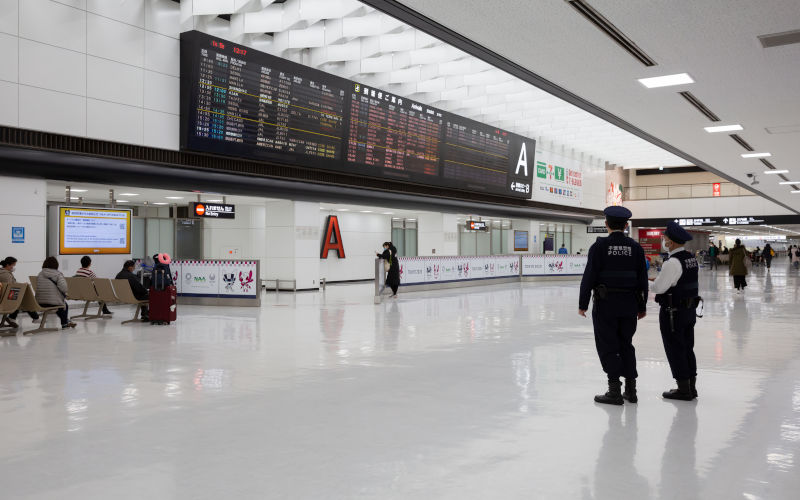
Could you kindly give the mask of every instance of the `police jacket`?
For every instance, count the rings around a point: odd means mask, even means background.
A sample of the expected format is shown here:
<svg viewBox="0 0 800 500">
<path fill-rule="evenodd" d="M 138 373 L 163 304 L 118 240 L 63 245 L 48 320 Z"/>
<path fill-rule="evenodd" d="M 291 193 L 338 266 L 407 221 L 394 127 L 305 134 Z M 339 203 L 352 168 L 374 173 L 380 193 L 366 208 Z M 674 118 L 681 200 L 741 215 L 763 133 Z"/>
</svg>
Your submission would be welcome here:
<svg viewBox="0 0 800 500">
<path fill-rule="evenodd" d="M 690 306 L 693 299 L 699 295 L 698 274 L 698 263 L 694 255 L 682 248 L 670 255 L 662 270 L 662 274 L 667 267 L 668 263 L 677 261 L 680 265 L 680 271 L 678 279 L 670 278 L 672 282 L 667 290 L 662 292 L 664 285 L 660 282 L 654 283 L 654 288 L 657 293 L 656 297 L 656 301 L 663 306 Z M 669 264 L 670 267 L 678 268 L 673 264 Z M 671 302 L 668 300 L 671 295 Z"/>
<path fill-rule="evenodd" d="M 587 311 L 593 290 L 603 285 L 607 292 L 607 298 L 601 301 L 617 309 L 619 313 L 625 315 L 645 311 L 648 288 L 648 281 L 644 251 L 638 243 L 616 230 L 607 237 L 600 237 L 589 249 L 587 264 L 581 283 L 579 301 L 579 308 Z M 598 300 L 597 292 L 594 300 Z"/>
</svg>

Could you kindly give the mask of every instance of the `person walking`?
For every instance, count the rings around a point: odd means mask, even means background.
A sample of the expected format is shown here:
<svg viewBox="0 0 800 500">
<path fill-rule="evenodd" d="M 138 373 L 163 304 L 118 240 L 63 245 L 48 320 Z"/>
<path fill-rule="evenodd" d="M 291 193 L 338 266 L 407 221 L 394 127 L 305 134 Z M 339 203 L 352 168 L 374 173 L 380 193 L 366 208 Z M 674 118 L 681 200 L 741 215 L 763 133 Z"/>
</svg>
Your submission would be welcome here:
<svg viewBox="0 0 800 500">
<path fill-rule="evenodd" d="M 677 388 L 666 391 L 661 395 L 667 399 L 690 401 L 698 397 L 696 388 L 697 368 L 696 358 L 693 350 L 694 344 L 694 329 L 696 322 L 696 308 L 702 300 L 699 296 L 698 271 L 699 266 L 696 258 L 683 247 L 686 242 L 692 240 L 692 236 L 678 224 L 673 221 L 668 224 L 664 234 L 664 246 L 669 249 L 669 256 L 660 273 L 653 281 L 651 288 L 656 295 L 656 301 L 660 306 L 659 323 L 663 344 L 673 377 L 677 383 Z"/>
<path fill-rule="evenodd" d="M 18 261 L 15 257 L 10 256 L 0 261 L 0 284 L 11 284 L 16 282 L 13 272 Z M 19 311 L 15 311 L 6 317 L 5 324 L 13 328 L 17 328 L 19 325 L 15 322 Z M 28 312 L 28 314 L 35 322 L 39 320 L 39 315 L 35 312 Z"/>
<path fill-rule="evenodd" d="M 397 292 L 400 285 L 400 278 L 399 263 L 396 257 L 397 253 L 396 247 L 390 242 L 384 242 L 383 245 L 384 250 L 382 254 L 377 254 L 378 258 L 383 259 L 386 272 L 387 272 L 385 283 L 390 287 L 393 293 L 392 298 L 397 298 Z"/>
<path fill-rule="evenodd" d="M 76 328 L 76 323 L 70 321 L 68 313 L 68 305 L 65 300 L 68 290 L 67 284 L 63 275 L 58 269 L 59 265 L 58 261 L 55 257 L 51 256 L 45 259 L 43 263 L 41 272 L 37 275 L 36 290 L 36 300 L 43 307 L 59 307 L 55 314 L 60 318 L 62 329 L 72 328 Z"/>
<path fill-rule="evenodd" d="M 636 380 L 637 376 L 635 350 L 632 341 L 639 320 L 646 316 L 646 304 L 648 289 L 646 262 L 643 249 L 638 243 L 623 233 L 632 214 L 629 210 L 621 206 L 612 206 L 604 210 L 609 237 L 599 237 L 589 250 L 586 267 L 581 281 L 578 314 L 586 318 L 590 299 L 593 295 L 592 319 L 596 347 L 601 364 L 608 380 L 608 392 L 594 397 L 596 403 L 622 405 L 625 399 L 632 403 L 637 403 Z M 621 375 L 625 380 L 625 389 L 622 393 Z"/>
<path fill-rule="evenodd" d="M 800 246 L 794 246 L 792 250 L 791 251 L 791 265 L 796 269 L 800 268 Z"/>
<path fill-rule="evenodd" d="M 74 277 L 80 277 L 92 279 L 92 280 L 97 278 L 96 274 L 90 269 L 92 260 L 89 256 L 83 256 L 80 261 L 82 267 L 77 270 Z M 102 308 L 102 314 L 107 315 L 112 315 L 113 313 L 108 309 L 107 305 L 103 301 Z"/>
<path fill-rule="evenodd" d="M 717 257 L 719 253 L 719 249 L 713 242 L 708 251 L 710 259 L 710 270 L 713 270 L 716 265 L 718 269 L 717 261 Z"/>
<path fill-rule="evenodd" d="M 768 270 L 771 268 L 771 263 L 775 253 L 770 244 L 768 242 L 763 249 L 763 255 L 764 261 Z"/>
<path fill-rule="evenodd" d="M 741 239 L 736 239 L 734 248 L 730 251 L 729 260 L 729 272 L 732 277 L 733 275 L 734 286 L 738 292 L 743 292 L 747 285 L 746 280 L 746 276 L 748 272 L 748 267 L 745 262 L 749 257 L 745 248 L 741 243 Z"/>
</svg>

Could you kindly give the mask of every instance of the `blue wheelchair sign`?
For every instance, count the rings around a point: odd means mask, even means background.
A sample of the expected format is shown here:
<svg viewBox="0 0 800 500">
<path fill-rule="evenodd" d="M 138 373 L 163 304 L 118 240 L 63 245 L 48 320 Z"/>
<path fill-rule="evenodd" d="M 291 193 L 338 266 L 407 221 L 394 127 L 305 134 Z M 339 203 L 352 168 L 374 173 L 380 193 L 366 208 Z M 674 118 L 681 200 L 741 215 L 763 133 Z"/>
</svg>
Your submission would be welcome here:
<svg viewBox="0 0 800 500">
<path fill-rule="evenodd" d="M 12 243 L 25 243 L 25 227 L 11 227 L 11 235 Z"/>
</svg>

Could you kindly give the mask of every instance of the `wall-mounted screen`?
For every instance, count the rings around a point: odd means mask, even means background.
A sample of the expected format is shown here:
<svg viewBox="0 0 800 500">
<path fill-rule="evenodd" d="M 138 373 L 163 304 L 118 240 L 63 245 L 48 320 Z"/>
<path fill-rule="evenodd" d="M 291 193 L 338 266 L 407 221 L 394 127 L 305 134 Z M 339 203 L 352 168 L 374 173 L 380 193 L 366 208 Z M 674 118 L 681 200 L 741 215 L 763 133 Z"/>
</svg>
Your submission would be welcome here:
<svg viewBox="0 0 800 500">
<path fill-rule="evenodd" d="M 59 207 L 59 253 L 63 255 L 106 254 L 131 254 L 131 210 L 125 210 L 85 208 L 75 207 Z"/>
<path fill-rule="evenodd" d="M 430 185 L 530 199 L 534 165 L 535 141 L 396 95 L 195 31 L 181 33 L 181 149 L 304 166 Z"/>
<path fill-rule="evenodd" d="M 514 251 L 529 251 L 529 244 L 528 231 L 522 231 L 514 230 Z"/>
</svg>

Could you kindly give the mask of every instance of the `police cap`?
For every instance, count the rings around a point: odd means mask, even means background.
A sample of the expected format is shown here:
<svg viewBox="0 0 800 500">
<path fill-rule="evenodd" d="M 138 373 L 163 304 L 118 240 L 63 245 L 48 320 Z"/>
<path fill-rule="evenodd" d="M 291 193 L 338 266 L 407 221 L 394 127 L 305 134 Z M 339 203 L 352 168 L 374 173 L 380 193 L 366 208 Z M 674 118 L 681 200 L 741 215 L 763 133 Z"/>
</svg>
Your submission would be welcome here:
<svg viewBox="0 0 800 500">
<path fill-rule="evenodd" d="M 606 217 L 606 219 L 612 222 L 625 222 L 632 217 L 632 212 L 628 209 L 622 206 L 610 206 L 603 210 Z"/>
<path fill-rule="evenodd" d="M 682 244 L 693 239 L 692 235 L 679 225 L 677 222 L 672 221 L 667 224 L 666 229 L 664 234 L 671 240 L 678 244 Z"/>
</svg>

